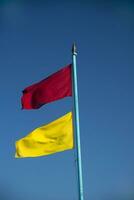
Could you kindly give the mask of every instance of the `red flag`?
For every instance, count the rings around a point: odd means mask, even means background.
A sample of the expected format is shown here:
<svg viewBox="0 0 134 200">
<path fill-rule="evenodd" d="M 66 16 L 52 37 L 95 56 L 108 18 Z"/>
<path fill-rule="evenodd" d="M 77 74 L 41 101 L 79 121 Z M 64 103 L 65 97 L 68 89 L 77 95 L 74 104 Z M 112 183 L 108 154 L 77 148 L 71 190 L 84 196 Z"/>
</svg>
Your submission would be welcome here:
<svg viewBox="0 0 134 200">
<path fill-rule="evenodd" d="M 28 87 L 23 90 L 23 95 L 21 99 L 23 109 L 37 109 L 41 107 L 43 105 L 51 102 L 68 96 L 72 96 L 72 90 L 71 71 L 71 64 L 65 67 L 43 80 Z"/>
</svg>

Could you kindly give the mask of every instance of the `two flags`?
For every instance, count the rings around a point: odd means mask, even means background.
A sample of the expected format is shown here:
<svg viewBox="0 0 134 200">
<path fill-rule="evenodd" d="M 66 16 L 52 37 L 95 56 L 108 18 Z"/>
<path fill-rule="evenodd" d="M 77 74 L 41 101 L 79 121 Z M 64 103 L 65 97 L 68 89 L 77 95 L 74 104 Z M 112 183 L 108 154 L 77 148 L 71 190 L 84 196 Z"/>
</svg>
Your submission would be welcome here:
<svg viewBox="0 0 134 200">
<path fill-rule="evenodd" d="M 39 82 L 28 87 L 23 91 L 23 95 L 21 100 L 23 109 L 36 109 L 47 103 L 49 103 L 68 96 L 72 96 L 72 83 L 71 77 L 72 66 L 73 66 L 73 83 L 74 105 L 74 116 L 75 126 L 77 150 L 77 157 L 76 162 L 77 160 L 78 184 L 78 194 L 80 200 L 84 200 L 83 191 L 82 168 L 80 141 L 79 115 L 78 98 L 77 84 L 76 61 L 76 57 L 77 53 L 75 44 L 73 44 L 72 51 L 73 65 L 68 65 L 57 72 L 53 74 L 47 78 Z M 70 112 L 58 119 L 46 125 L 40 127 L 34 130 L 29 134 L 25 137 L 21 139 L 16 142 L 16 154 L 15 156 L 19 158 L 24 157 L 33 157 L 47 155 L 58 152 L 73 148 L 73 143 L 72 112 Z"/>
<path fill-rule="evenodd" d="M 72 112 L 70 112 L 58 119 L 46 125 L 44 125 L 34 130 L 25 137 L 21 139 L 16 142 L 16 153 L 15 157 L 19 158 L 24 157 L 33 157 L 47 155 L 58 152 L 73 148 L 73 143 Z M 72 85 L 71 64 L 70 64 L 43 80 L 28 87 L 23 90 L 23 95 L 21 99 L 22 107 L 24 109 L 37 109 L 41 107 L 42 105 L 61 99 L 65 97 L 72 96 Z"/>
</svg>

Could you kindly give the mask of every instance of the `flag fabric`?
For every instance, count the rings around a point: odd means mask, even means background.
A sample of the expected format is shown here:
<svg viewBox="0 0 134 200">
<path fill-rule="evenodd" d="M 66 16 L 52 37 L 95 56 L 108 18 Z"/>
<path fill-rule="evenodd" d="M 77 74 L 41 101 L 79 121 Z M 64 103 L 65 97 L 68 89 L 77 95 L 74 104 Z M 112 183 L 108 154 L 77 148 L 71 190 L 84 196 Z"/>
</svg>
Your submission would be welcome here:
<svg viewBox="0 0 134 200">
<path fill-rule="evenodd" d="M 45 79 L 28 87 L 23 90 L 23 95 L 21 99 L 22 107 L 22 109 L 37 109 L 41 107 L 43 105 L 51 102 L 68 96 L 72 96 L 72 90 L 71 71 L 71 64 L 70 64 L 55 73 L 51 75 Z"/>
<path fill-rule="evenodd" d="M 16 152 L 15 157 L 17 158 L 30 157 L 44 156 L 47 155 L 66 150 L 74 148 L 73 147 L 73 137 L 72 118 L 72 112 L 70 112 L 65 115 L 46 125 L 44 125 L 34 130 L 29 134 L 25 137 L 21 139 L 16 142 Z"/>
</svg>

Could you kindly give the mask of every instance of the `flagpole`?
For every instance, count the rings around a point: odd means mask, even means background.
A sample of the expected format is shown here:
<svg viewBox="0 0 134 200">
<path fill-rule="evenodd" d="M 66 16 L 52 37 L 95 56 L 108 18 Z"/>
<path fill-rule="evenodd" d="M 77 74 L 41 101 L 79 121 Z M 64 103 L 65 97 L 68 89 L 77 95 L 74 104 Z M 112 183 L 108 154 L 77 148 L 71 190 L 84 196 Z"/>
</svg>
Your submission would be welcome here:
<svg viewBox="0 0 134 200">
<path fill-rule="evenodd" d="M 84 200 L 83 191 L 83 183 L 82 172 L 82 168 L 81 151 L 80 134 L 79 111 L 78 98 L 78 94 L 77 79 L 77 75 L 76 60 L 77 52 L 75 42 L 72 47 L 72 69 L 73 89 L 73 101 L 74 105 L 73 116 L 74 125 L 75 137 L 75 144 L 77 155 L 77 166 L 78 182 L 78 188 L 79 196 L 79 200 Z"/>
</svg>

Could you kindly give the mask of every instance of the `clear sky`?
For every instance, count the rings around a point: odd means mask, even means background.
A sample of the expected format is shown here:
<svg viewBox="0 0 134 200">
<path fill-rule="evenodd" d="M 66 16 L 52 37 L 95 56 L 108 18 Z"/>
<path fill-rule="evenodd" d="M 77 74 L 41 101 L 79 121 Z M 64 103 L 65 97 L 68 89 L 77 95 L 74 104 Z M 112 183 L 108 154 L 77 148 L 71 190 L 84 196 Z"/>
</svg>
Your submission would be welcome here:
<svg viewBox="0 0 134 200">
<path fill-rule="evenodd" d="M 106 1 L 70 0 L 66 1 L 62 0 L 49 1 L 33 0 L 22 1 L 17 0 L 7 1 L 2 0 L 0 4 L 0 97 L 1 112 L 0 139 L 0 200 L 77 200 L 77 187 L 76 170 L 73 150 L 63 152 L 44 157 L 24 159 L 14 159 L 15 147 L 15 141 L 26 135 L 35 128 L 43 124 L 50 122 L 66 113 L 72 109 L 72 98 L 66 98 L 46 105 L 37 110 L 21 110 L 20 98 L 22 93 L 21 92 L 25 87 L 42 79 L 56 71 L 67 64 L 71 63 L 71 47 L 74 40 L 77 44 L 78 52 L 77 63 L 79 94 L 80 120 L 82 153 L 84 188 L 85 200 L 134 200 L 134 54 L 134 5 L 133 1 L 126 0 L 122 1 Z"/>
</svg>

